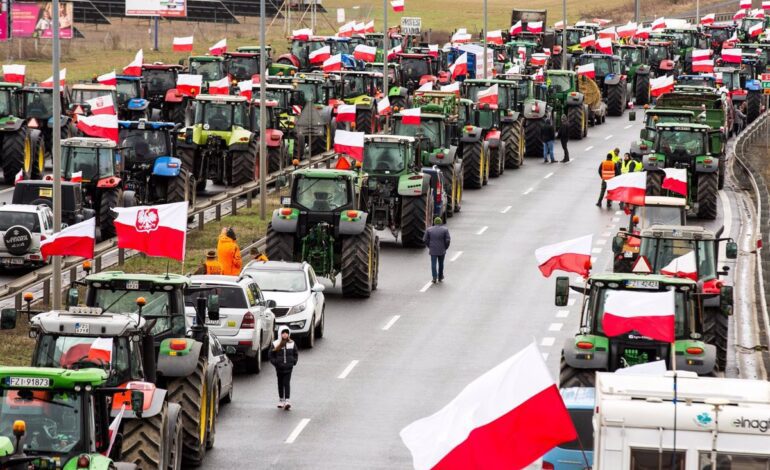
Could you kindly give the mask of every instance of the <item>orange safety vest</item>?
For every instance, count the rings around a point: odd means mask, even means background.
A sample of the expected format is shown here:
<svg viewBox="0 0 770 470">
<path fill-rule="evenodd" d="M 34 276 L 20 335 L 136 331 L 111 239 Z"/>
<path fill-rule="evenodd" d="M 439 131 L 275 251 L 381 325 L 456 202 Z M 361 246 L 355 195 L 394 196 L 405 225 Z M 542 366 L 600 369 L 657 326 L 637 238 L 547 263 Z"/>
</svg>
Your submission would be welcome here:
<svg viewBox="0 0 770 470">
<path fill-rule="evenodd" d="M 211 275 L 222 275 L 222 268 L 220 263 L 216 260 L 206 260 L 205 263 L 206 270 L 206 274 Z"/>
<path fill-rule="evenodd" d="M 601 165 L 601 176 L 602 180 L 608 180 L 615 177 L 615 165 L 612 161 L 604 160 Z"/>
</svg>

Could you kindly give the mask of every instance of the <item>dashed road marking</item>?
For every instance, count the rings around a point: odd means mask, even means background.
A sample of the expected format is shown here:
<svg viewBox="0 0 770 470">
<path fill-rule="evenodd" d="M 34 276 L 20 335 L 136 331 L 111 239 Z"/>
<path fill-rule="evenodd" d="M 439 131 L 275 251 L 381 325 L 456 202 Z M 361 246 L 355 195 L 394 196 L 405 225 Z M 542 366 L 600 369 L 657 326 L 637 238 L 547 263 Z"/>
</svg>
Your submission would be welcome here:
<svg viewBox="0 0 770 470">
<path fill-rule="evenodd" d="M 624 211 L 620 210 L 616 211 L 615 210 L 615 215 L 623 215 L 624 213 Z"/>
<path fill-rule="evenodd" d="M 527 189 L 523 194 L 524 195 L 526 195 L 530 193 L 535 189 L 531 187 Z"/>
<path fill-rule="evenodd" d="M 612 236 L 612 232 L 606 231 L 608 232 L 603 232 L 602 235 L 604 237 L 608 237 Z"/>
<path fill-rule="evenodd" d="M 428 282 L 427 284 L 420 289 L 420 292 L 426 292 L 433 284 L 432 282 Z"/>
<path fill-rule="evenodd" d="M 596 263 L 597 259 L 598 258 L 593 256 L 589 259 L 591 259 L 591 264 L 594 265 Z"/>
<path fill-rule="evenodd" d="M 555 342 L 555 338 L 553 337 L 544 337 L 541 341 L 541 346 L 545 347 L 549 347 L 553 345 Z"/>
<path fill-rule="evenodd" d="M 592 248 L 592 253 L 598 254 L 602 253 L 603 249 L 604 248 Z"/>
<path fill-rule="evenodd" d="M 554 172 L 552 172 L 548 173 L 548 174 L 544 176 L 544 179 L 547 179 L 551 177 L 552 175 L 553 177 Z"/>
<path fill-rule="evenodd" d="M 390 329 L 399 319 L 401 315 L 394 315 L 382 329 L 382 330 L 386 331 Z"/>
<path fill-rule="evenodd" d="M 606 244 L 607 243 L 607 239 L 603 239 L 603 238 L 601 239 L 597 239 L 595 243 L 597 244 L 595 245 L 602 245 L 602 246 Z"/>
<path fill-rule="evenodd" d="M 569 316 L 570 311 L 568 310 L 559 310 L 558 312 L 557 310 L 556 317 L 559 318 L 565 318 Z"/>
<path fill-rule="evenodd" d="M 500 212 L 504 214 L 508 212 L 512 207 L 513 206 L 507 206 L 500 211 Z"/>
<path fill-rule="evenodd" d="M 336 378 L 341 379 L 345 379 L 359 362 L 359 360 L 352 360 L 339 376 Z"/>
<path fill-rule="evenodd" d="M 289 444 L 294 443 L 300 434 L 308 424 L 311 420 L 308 418 L 303 418 L 291 433 L 286 440 L 285 443 Z"/>
<path fill-rule="evenodd" d="M 547 361 L 549 356 L 549 353 L 541 353 L 542 356 L 544 361 Z"/>
<path fill-rule="evenodd" d="M 572 298 L 568 299 L 568 306 L 572 306 L 575 305 L 576 301 L 576 299 L 575 298 Z"/>
<path fill-rule="evenodd" d="M 586 153 L 587 152 L 593 149 L 594 147 L 595 146 L 590 146 L 586 148 L 585 149 Z"/>
<path fill-rule="evenodd" d="M 457 260 L 463 253 L 463 251 L 458 251 L 450 260 L 450 262 L 453 262 Z"/>
<path fill-rule="evenodd" d="M 630 129 L 633 125 L 630 124 L 626 126 L 625 125 L 624 129 Z"/>
<path fill-rule="evenodd" d="M 616 223 L 620 222 L 620 218 L 618 217 L 613 217 L 611 221 Z"/>
<path fill-rule="evenodd" d="M 475 234 L 480 235 L 482 235 L 488 228 L 488 226 L 484 226 Z"/>
<path fill-rule="evenodd" d="M 614 136 L 610 134 L 611 135 L 607 135 L 604 139 L 605 141 L 608 140 L 609 140 Z"/>
<path fill-rule="evenodd" d="M 552 323 L 551 325 L 550 323 L 548 330 L 551 331 L 561 331 L 562 327 L 563 327 L 563 323 Z"/>
</svg>

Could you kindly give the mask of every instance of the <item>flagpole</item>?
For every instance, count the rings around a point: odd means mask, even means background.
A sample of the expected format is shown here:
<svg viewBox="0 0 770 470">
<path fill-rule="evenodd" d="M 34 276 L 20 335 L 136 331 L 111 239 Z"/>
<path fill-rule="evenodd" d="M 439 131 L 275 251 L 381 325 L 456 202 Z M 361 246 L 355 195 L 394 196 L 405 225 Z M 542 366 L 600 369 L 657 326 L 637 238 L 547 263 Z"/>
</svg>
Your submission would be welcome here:
<svg viewBox="0 0 770 470">
<path fill-rule="evenodd" d="M 671 350 L 673 378 L 673 396 L 674 414 L 673 437 L 673 446 L 671 468 L 675 468 L 676 450 L 677 446 L 676 442 L 677 434 L 677 409 L 678 387 L 678 376 L 676 368 L 676 360 L 675 341 L 671 343 Z"/>
<path fill-rule="evenodd" d="M 52 0 L 53 17 L 52 21 L 53 47 L 52 53 L 53 103 L 53 114 L 52 151 L 51 149 L 53 172 L 53 198 L 54 233 L 60 233 L 62 222 L 61 187 L 61 150 L 60 141 L 61 135 L 59 131 L 61 127 L 60 70 L 60 45 L 59 0 Z M 61 298 L 62 286 L 62 256 L 53 256 L 52 294 L 52 308 L 57 311 L 62 308 Z"/>
<path fill-rule="evenodd" d="M 388 0 L 383 0 L 383 76 L 383 92 L 384 96 L 383 99 L 387 99 L 389 94 L 388 89 L 388 65 L 389 43 L 388 20 Z M 388 122 L 386 118 L 385 123 L 385 129 L 387 132 Z"/>
<path fill-rule="evenodd" d="M 562 2 L 563 18 L 562 33 L 561 70 L 567 70 L 567 31 L 567 7 L 566 0 L 563 0 Z"/>
</svg>

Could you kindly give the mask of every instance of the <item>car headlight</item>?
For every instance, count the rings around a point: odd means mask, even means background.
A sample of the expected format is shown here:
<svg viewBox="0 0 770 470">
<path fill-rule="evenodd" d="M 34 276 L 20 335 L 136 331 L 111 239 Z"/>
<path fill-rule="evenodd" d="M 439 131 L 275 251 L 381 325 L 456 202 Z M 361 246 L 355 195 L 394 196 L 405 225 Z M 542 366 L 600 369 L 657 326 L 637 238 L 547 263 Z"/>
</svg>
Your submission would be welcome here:
<svg viewBox="0 0 770 470">
<path fill-rule="evenodd" d="M 288 323 L 289 328 L 298 329 L 300 329 L 304 328 L 306 321 L 304 320 L 302 321 L 300 321 Z"/>
<path fill-rule="evenodd" d="M 303 312 L 306 308 L 307 306 L 307 302 L 299 304 L 291 308 L 290 312 L 288 313 L 289 315 Z"/>
</svg>

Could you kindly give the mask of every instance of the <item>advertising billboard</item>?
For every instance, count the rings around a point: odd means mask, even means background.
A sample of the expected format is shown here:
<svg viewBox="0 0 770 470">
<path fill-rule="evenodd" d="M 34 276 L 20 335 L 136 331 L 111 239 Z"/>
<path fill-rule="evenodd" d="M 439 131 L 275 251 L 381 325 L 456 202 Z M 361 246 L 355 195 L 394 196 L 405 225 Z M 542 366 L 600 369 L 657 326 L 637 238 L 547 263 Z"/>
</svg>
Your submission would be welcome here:
<svg viewBox="0 0 770 470">
<path fill-rule="evenodd" d="M 150 16 L 173 17 L 186 17 L 186 0 L 126 0 L 126 8 L 125 12 L 126 16 Z"/>
<path fill-rule="evenodd" d="M 18 2 L 14 2 L 11 7 L 11 26 L 12 36 L 22 38 L 52 38 L 52 3 L 48 2 L 28 3 Z M 73 36 L 73 4 L 68 2 L 59 2 L 59 11 L 60 39 L 71 39 Z"/>
</svg>

